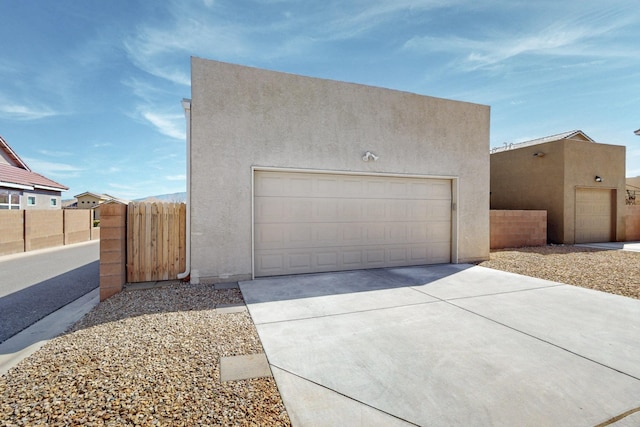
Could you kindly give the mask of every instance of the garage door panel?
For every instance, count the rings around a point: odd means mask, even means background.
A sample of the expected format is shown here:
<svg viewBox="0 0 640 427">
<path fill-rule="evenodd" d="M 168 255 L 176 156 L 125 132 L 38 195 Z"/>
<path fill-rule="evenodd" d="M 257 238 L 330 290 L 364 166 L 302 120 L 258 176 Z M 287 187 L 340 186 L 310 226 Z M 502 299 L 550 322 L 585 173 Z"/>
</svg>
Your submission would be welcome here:
<svg viewBox="0 0 640 427">
<path fill-rule="evenodd" d="M 450 262 L 450 244 L 443 242 L 438 243 L 430 243 L 428 247 L 429 252 L 428 257 L 431 261 L 431 263 L 446 263 Z"/>
<path fill-rule="evenodd" d="M 363 220 L 363 207 L 362 203 L 358 200 L 348 199 L 343 199 L 338 202 L 340 207 L 339 212 L 339 217 L 334 220 L 347 221 L 351 221 L 358 222 Z"/>
<path fill-rule="evenodd" d="M 434 180 L 434 181 L 430 183 L 430 193 L 428 197 L 429 199 L 433 199 L 450 200 L 451 198 L 451 186 L 450 182 L 439 180 L 438 181 Z"/>
<path fill-rule="evenodd" d="M 342 250 L 342 263 L 344 267 L 349 268 L 361 268 L 363 261 L 363 250 Z"/>
<path fill-rule="evenodd" d="M 343 234 L 342 243 L 350 245 L 354 245 L 363 244 L 364 240 L 364 235 L 363 226 L 359 224 L 354 224 L 347 227 L 343 227 Z"/>
<path fill-rule="evenodd" d="M 607 242 L 613 240 L 614 220 L 614 207 L 615 193 L 612 189 L 578 188 L 576 192 L 575 240 L 576 243 Z"/>
<path fill-rule="evenodd" d="M 283 226 L 279 224 L 266 224 L 256 228 L 255 232 L 256 234 L 256 241 L 260 243 L 260 248 L 268 248 L 272 249 L 277 248 L 285 248 L 285 231 Z"/>
<path fill-rule="evenodd" d="M 325 246 L 329 243 L 337 241 L 339 237 L 342 228 L 340 224 L 336 223 L 328 223 L 324 224 L 314 224 L 314 231 L 315 241 L 321 246 Z"/>
<path fill-rule="evenodd" d="M 427 230 L 427 234 L 426 241 L 430 243 L 444 243 L 449 244 L 451 233 L 450 226 L 450 222 L 431 222 L 426 225 Z"/>
<path fill-rule="evenodd" d="M 277 172 L 256 172 L 254 201 L 255 211 L 254 240 L 255 272 L 257 276 L 289 274 L 449 262 L 451 249 L 451 180 L 432 179 Z"/>
<path fill-rule="evenodd" d="M 432 221 L 439 221 L 450 222 L 451 216 L 451 204 L 450 200 L 435 200 L 429 202 L 427 217 Z"/>
</svg>

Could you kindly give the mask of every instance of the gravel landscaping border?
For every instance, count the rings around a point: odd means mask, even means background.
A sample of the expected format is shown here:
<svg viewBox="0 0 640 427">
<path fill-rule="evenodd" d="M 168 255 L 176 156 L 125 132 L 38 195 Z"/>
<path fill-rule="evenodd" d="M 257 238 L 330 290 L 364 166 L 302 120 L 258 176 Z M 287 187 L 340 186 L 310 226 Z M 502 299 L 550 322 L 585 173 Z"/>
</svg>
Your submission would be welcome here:
<svg viewBox="0 0 640 427">
<path fill-rule="evenodd" d="M 220 382 L 220 357 L 256 354 L 264 352 L 256 330 L 247 311 L 216 309 L 231 304 L 244 304 L 239 289 L 214 289 L 213 285 L 176 284 L 147 290 L 126 290 L 101 303 L 66 333 L 51 341 L 0 378 L 0 425 L 7 426 L 115 426 L 129 425 L 162 426 L 231 425 L 244 426 L 291 426 L 273 377 Z M 490 259 L 477 265 L 640 299 L 640 253 L 558 245 L 492 251 Z"/>
<path fill-rule="evenodd" d="M 490 260 L 477 264 L 481 266 L 520 274 L 597 290 L 633 298 L 640 299 L 640 252 L 616 250 L 607 250 L 567 245 L 548 245 L 541 247 L 531 247 L 497 250 L 491 252 Z"/>
<path fill-rule="evenodd" d="M 238 289 L 215 290 L 212 285 L 179 285 L 149 290 L 125 291 L 103 302 L 88 314 L 67 333 L 51 341 L 0 378 L 0 424 L 4 426 L 111 426 L 134 425 L 157 426 L 235 425 L 240 426 L 289 426 L 290 422 L 273 378 L 265 378 L 220 382 L 219 362 L 221 357 L 262 353 L 262 347 L 254 325 L 247 311 L 222 314 L 214 309 L 218 305 L 244 303 Z"/>
</svg>

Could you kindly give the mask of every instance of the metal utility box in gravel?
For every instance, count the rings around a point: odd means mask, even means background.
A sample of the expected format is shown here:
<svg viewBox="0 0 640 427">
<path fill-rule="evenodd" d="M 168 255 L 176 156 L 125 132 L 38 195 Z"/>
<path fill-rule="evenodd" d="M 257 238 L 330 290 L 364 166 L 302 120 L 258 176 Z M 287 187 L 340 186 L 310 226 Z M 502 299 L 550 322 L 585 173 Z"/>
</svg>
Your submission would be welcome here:
<svg viewBox="0 0 640 427">
<path fill-rule="evenodd" d="M 183 101 L 187 117 L 189 147 L 190 265 L 191 281 L 237 281 L 262 276 L 452 262 L 471 262 L 489 258 L 489 107 L 356 84 L 300 76 L 201 59 L 192 58 L 192 99 Z"/>
</svg>

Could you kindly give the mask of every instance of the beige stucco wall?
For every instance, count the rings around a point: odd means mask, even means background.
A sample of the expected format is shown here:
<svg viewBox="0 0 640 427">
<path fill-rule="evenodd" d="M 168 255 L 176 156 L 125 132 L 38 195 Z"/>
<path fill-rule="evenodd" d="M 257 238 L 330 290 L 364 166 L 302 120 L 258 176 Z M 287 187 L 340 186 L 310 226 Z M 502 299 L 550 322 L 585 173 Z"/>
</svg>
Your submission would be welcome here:
<svg viewBox="0 0 640 427">
<path fill-rule="evenodd" d="M 574 243 L 575 231 L 575 188 L 589 188 L 610 189 L 615 190 L 616 206 L 615 235 L 616 241 L 625 241 L 625 193 L 626 181 L 625 177 L 626 147 L 614 145 L 589 143 L 585 144 L 573 141 L 564 141 L 566 159 L 565 180 L 566 184 L 565 189 L 565 225 L 566 223 L 564 238 L 566 243 Z M 602 177 L 603 181 L 597 184 L 594 179 L 596 175 Z"/>
<path fill-rule="evenodd" d="M 624 220 L 625 192 L 625 147 L 605 144 L 568 140 L 561 140 L 552 142 L 495 153 L 491 155 L 491 209 L 537 209 L 548 210 L 548 242 L 570 244 L 574 243 L 575 233 L 575 198 L 576 188 L 616 189 L 616 240 L 624 240 L 625 230 Z M 594 179 L 596 175 L 603 177 L 603 182 L 597 184 Z M 545 153 L 544 157 L 534 157 L 535 152 Z"/>
<path fill-rule="evenodd" d="M 638 177 L 630 177 L 626 178 L 626 184 L 631 187 L 629 187 L 630 190 L 634 190 L 638 191 L 639 188 L 640 190 L 640 176 Z"/>
<path fill-rule="evenodd" d="M 61 209 L 61 192 L 57 192 L 46 190 L 25 190 L 22 194 L 20 202 L 21 209 L 30 210 L 47 210 L 52 209 L 56 210 Z M 29 197 L 35 197 L 35 205 L 29 205 L 28 200 Z M 55 206 L 51 206 L 51 200 L 56 199 Z"/>
<path fill-rule="evenodd" d="M 489 252 L 489 107 L 379 88 L 281 73 L 194 58 L 192 62 L 191 141 L 190 155 L 191 227 L 191 277 L 194 282 L 201 280 L 225 281 L 251 277 L 252 166 L 357 172 L 457 177 L 457 260 L 463 262 L 487 259 Z M 362 162 L 362 156 L 368 150 L 381 157 L 377 162 Z"/>
<path fill-rule="evenodd" d="M 564 171 L 564 153 L 561 145 L 553 143 L 547 143 L 534 146 L 520 148 L 491 154 L 490 162 L 491 166 L 490 186 L 491 196 L 491 209 L 506 210 L 547 210 L 548 227 L 547 232 L 549 241 L 558 241 L 563 229 L 563 221 L 564 195 L 562 190 Z M 536 152 L 546 153 L 544 157 L 533 157 Z"/>
<path fill-rule="evenodd" d="M 96 197 L 91 195 L 86 195 L 77 198 L 77 207 L 81 209 L 89 209 L 100 204 L 102 201 L 102 199 Z"/>
</svg>

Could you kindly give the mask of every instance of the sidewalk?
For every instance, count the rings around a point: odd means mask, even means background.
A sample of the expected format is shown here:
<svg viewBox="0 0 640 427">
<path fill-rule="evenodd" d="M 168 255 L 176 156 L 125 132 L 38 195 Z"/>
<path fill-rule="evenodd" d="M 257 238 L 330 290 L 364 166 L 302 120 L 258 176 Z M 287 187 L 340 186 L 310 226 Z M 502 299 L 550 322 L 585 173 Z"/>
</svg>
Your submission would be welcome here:
<svg viewBox="0 0 640 427">
<path fill-rule="evenodd" d="M 63 333 L 72 325 L 79 320 L 88 312 L 99 303 L 99 289 L 95 289 L 56 311 L 0 344 L 0 375 L 4 375 L 10 369 L 42 347 L 45 343 Z"/>
</svg>

